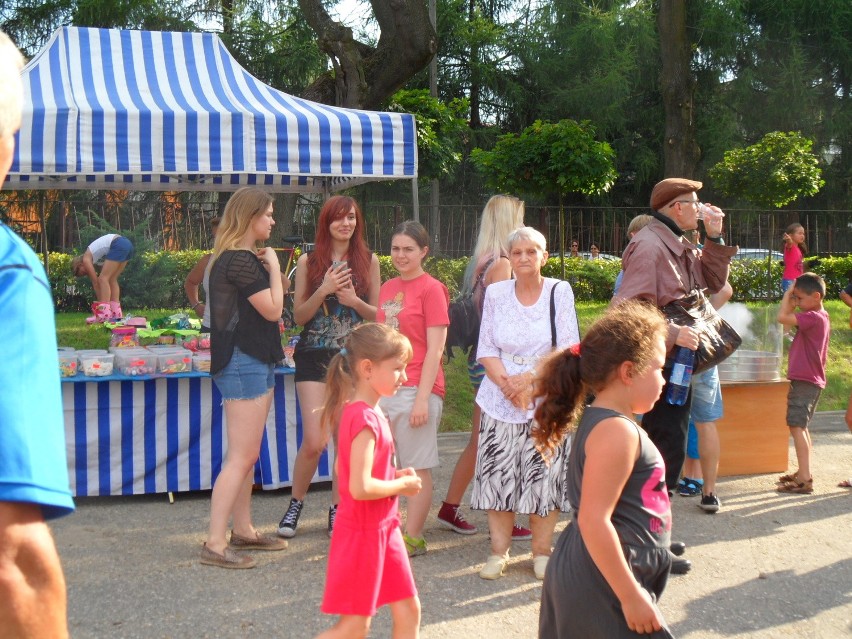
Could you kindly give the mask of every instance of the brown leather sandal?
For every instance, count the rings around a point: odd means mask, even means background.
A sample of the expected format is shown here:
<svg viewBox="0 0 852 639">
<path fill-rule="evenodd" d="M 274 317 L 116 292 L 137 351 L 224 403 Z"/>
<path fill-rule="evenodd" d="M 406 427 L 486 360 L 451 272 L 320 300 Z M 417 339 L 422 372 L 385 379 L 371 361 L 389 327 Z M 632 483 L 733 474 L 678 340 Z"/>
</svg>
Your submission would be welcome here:
<svg viewBox="0 0 852 639">
<path fill-rule="evenodd" d="M 795 482 L 790 482 L 783 484 L 777 488 L 778 493 L 799 494 L 809 494 L 813 493 L 813 479 L 811 479 L 801 483 Z"/>
</svg>

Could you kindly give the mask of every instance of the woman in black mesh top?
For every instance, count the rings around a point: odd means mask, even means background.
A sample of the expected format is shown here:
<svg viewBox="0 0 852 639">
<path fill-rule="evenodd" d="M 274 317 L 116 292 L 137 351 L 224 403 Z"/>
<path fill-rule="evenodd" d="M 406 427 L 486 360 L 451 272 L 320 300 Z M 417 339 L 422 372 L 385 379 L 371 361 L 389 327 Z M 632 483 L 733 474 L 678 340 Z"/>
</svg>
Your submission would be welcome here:
<svg viewBox="0 0 852 639">
<path fill-rule="evenodd" d="M 288 543 L 276 536 L 261 536 L 252 523 L 250 505 L 254 469 L 271 403 L 275 363 L 283 359 L 278 326 L 283 307 L 283 289 L 279 263 L 275 251 L 269 247 L 256 248 L 269 238 L 274 223 L 271 197 L 259 188 L 246 187 L 236 191 L 227 204 L 216 236 L 209 274 L 211 338 L 211 375 L 223 398 L 227 433 L 227 454 L 212 491 L 209 533 L 201 552 L 200 563 L 226 568 L 251 568 L 256 565 L 254 559 L 233 550 L 284 550 Z M 233 517 L 230 540 L 226 539 L 228 522 Z"/>
</svg>

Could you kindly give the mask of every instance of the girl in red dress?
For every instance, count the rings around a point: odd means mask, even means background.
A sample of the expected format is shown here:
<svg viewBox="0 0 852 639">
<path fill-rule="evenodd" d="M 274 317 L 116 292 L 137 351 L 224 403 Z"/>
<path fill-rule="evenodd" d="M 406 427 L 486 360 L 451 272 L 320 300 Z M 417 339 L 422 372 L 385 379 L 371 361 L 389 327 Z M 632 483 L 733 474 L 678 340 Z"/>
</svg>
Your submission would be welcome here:
<svg viewBox="0 0 852 639">
<path fill-rule="evenodd" d="M 338 423 L 337 463 L 340 500 L 330 545 L 325 592 L 321 608 L 324 613 L 340 615 L 339 621 L 319 638 L 358 638 L 367 636 L 372 618 L 380 606 L 390 605 L 395 637 L 415 638 L 419 636 L 420 604 L 400 526 L 398 495 L 414 496 L 421 490 L 421 481 L 412 468 L 396 469 L 394 465 L 394 445 L 389 425 L 378 406 L 380 397 L 393 395 L 406 380 L 405 368 L 412 355 L 411 344 L 405 336 L 385 324 L 361 324 L 350 333 L 344 348 L 330 361 L 326 382 L 326 399 L 321 418 L 321 426 L 326 432 Z"/>
</svg>

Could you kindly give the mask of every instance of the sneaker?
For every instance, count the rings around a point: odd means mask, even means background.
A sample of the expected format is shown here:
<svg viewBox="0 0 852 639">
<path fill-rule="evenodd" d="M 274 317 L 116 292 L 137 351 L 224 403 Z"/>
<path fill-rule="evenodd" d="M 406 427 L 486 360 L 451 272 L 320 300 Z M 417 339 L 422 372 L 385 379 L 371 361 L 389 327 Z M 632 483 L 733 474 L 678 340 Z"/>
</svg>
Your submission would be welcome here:
<svg viewBox="0 0 852 639">
<path fill-rule="evenodd" d="M 438 523 L 443 528 L 452 530 L 457 533 L 465 535 L 472 535 L 478 532 L 476 527 L 467 522 L 460 510 L 459 505 L 450 504 L 442 501 L 442 505 L 437 516 Z"/>
<path fill-rule="evenodd" d="M 546 568 L 549 560 L 549 556 L 543 555 L 538 556 L 534 557 L 533 564 L 534 574 L 538 580 L 543 580 L 545 576 Z"/>
<path fill-rule="evenodd" d="M 237 535 L 232 529 L 229 544 L 233 548 L 243 550 L 252 550 L 277 551 L 286 549 L 289 546 L 287 541 L 278 537 L 267 536 L 255 531 L 255 538 L 249 538 Z"/>
<path fill-rule="evenodd" d="M 701 501 L 698 505 L 701 509 L 708 513 L 716 513 L 719 509 L 721 505 L 719 500 L 715 493 L 711 493 L 706 495 L 702 493 Z"/>
<path fill-rule="evenodd" d="M 409 557 L 413 557 L 427 554 L 427 546 L 425 538 L 415 538 L 403 533 L 403 537 L 408 555 Z"/>
<path fill-rule="evenodd" d="M 304 501 L 291 498 L 287 511 L 279 523 L 278 530 L 278 535 L 287 538 L 294 538 L 299 518 L 303 508 Z"/>
<path fill-rule="evenodd" d="M 532 536 L 531 530 L 523 527 L 516 524 L 513 526 L 512 533 L 512 541 L 522 541 L 531 540 Z"/>
<path fill-rule="evenodd" d="M 199 560 L 201 564 L 219 567 L 229 569 L 247 569 L 254 568 L 256 564 L 255 560 L 250 557 L 236 552 L 227 546 L 221 554 L 214 552 L 207 547 L 205 542 L 202 547 Z"/>
<path fill-rule="evenodd" d="M 677 489 L 680 496 L 696 496 L 702 493 L 703 480 L 699 479 L 695 479 L 684 477 L 679 481 Z"/>
<path fill-rule="evenodd" d="M 813 479 L 812 479 L 799 483 L 794 481 L 783 484 L 777 488 L 778 493 L 799 494 L 809 494 L 813 493 Z"/>
<path fill-rule="evenodd" d="M 480 570 L 479 575 L 482 579 L 489 580 L 495 580 L 500 578 L 504 575 L 508 562 L 508 552 L 504 555 L 490 555 L 482 569 Z"/>
<path fill-rule="evenodd" d="M 328 522 L 327 527 L 328 537 L 331 538 L 333 531 L 338 505 L 335 504 L 329 507 L 328 516 Z"/>
</svg>

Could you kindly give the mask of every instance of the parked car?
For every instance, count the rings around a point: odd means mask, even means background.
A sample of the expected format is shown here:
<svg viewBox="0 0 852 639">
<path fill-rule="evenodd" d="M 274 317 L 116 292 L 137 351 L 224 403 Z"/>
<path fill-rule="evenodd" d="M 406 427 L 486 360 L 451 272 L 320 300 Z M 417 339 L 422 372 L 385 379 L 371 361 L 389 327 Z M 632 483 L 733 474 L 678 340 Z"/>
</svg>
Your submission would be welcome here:
<svg viewBox="0 0 852 639">
<path fill-rule="evenodd" d="M 759 248 L 739 248 L 737 254 L 733 256 L 733 259 L 747 259 L 764 260 L 771 256 L 772 261 L 783 261 L 783 253 L 779 251 Z"/>
<path fill-rule="evenodd" d="M 598 254 L 598 259 L 608 261 L 619 260 L 620 257 L 602 252 Z M 579 253 L 581 258 L 587 260 L 591 259 L 591 252 L 583 251 Z"/>
</svg>

